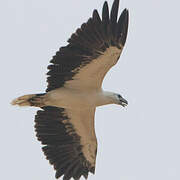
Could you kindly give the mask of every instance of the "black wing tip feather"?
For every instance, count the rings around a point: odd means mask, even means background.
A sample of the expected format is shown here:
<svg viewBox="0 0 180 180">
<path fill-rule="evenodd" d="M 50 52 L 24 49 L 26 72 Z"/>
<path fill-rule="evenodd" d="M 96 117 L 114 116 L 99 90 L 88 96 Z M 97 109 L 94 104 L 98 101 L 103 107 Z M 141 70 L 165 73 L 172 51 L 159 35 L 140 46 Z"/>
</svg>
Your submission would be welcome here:
<svg viewBox="0 0 180 180">
<path fill-rule="evenodd" d="M 114 0 L 111 10 L 110 15 L 109 14 L 109 9 L 107 1 L 104 3 L 102 11 L 102 23 L 103 29 L 105 36 L 108 36 L 105 39 L 109 40 L 107 41 L 109 45 L 116 46 L 119 48 L 122 46 L 124 46 L 126 41 L 128 29 L 129 17 L 129 13 L 128 9 L 124 9 L 120 16 L 118 22 L 117 20 L 119 8 L 119 0 Z"/>
<path fill-rule="evenodd" d="M 111 16 L 110 14 L 111 23 L 117 23 L 117 19 L 119 7 L 119 0 L 114 0 L 111 10 Z"/>
<path fill-rule="evenodd" d="M 124 46 L 127 38 L 128 29 L 129 21 L 129 13 L 128 9 L 125 8 L 121 14 L 118 21 L 118 28 L 117 26 L 118 30 L 117 29 L 118 33 L 118 39 L 120 43 Z"/>
<path fill-rule="evenodd" d="M 107 23 L 109 20 L 109 8 L 108 3 L 109 2 L 105 1 L 103 6 L 102 15 L 102 21 Z"/>
<path fill-rule="evenodd" d="M 97 10 L 96 8 L 93 12 L 93 20 L 94 18 L 97 22 L 98 20 L 98 23 L 101 23 L 101 19 Z"/>
<path fill-rule="evenodd" d="M 108 2 L 106 0 L 103 5 L 103 7 L 106 6 L 108 6 Z"/>
</svg>

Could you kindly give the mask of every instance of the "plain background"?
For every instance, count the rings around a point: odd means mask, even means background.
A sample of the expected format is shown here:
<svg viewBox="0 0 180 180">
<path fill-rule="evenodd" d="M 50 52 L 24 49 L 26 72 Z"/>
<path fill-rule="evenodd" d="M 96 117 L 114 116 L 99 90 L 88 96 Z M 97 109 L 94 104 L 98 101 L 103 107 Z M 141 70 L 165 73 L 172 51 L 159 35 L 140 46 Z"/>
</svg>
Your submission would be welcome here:
<svg viewBox="0 0 180 180">
<path fill-rule="evenodd" d="M 179 34 L 180 30 L 180 12 L 179 10 L 180 4 L 179 0 L 121 0 L 121 10 L 126 7 L 130 10 L 130 21 L 128 38 L 120 60 L 117 65 L 110 70 L 105 79 L 103 85 L 104 89 L 120 93 L 129 101 L 128 107 L 124 108 L 114 105 L 110 105 L 98 108 L 96 114 L 96 132 L 99 144 L 98 149 L 96 169 L 96 175 L 90 175 L 88 180 L 104 180 L 108 179 L 129 180 L 180 180 L 180 111 L 179 107 L 180 99 L 180 52 L 179 47 L 180 38 Z M 7 180 L 55 180 L 53 168 L 49 164 L 41 151 L 40 143 L 36 139 L 34 129 L 34 116 L 37 110 L 36 108 L 24 108 L 14 107 L 9 104 L 11 100 L 18 96 L 30 93 L 37 93 L 44 92 L 46 85 L 46 68 L 51 58 L 60 47 L 67 45 L 66 41 L 75 30 L 91 16 L 93 9 L 97 8 L 100 13 L 105 0 L 11 0 L 0 1 L 0 75 L 1 81 L 0 105 L 1 109 L 0 132 L 1 143 L 0 148 L 0 179 Z M 109 5 L 112 5 L 113 0 L 109 0 Z"/>
</svg>

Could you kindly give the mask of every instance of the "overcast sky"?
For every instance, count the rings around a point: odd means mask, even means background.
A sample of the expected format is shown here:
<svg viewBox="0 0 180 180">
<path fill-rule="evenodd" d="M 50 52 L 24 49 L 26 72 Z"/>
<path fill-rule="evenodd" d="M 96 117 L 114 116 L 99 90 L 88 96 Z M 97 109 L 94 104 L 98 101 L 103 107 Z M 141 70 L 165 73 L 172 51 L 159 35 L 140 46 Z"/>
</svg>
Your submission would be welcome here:
<svg viewBox="0 0 180 180">
<path fill-rule="evenodd" d="M 98 108 L 96 114 L 96 132 L 98 140 L 98 149 L 96 169 L 96 175 L 90 175 L 89 180 L 180 180 L 180 174 L 180 63 L 180 44 L 180 20 L 180 4 L 179 0 L 121 0 L 121 10 L 126 7 L 130 12 L 130 23 L 128 36 L 126 44 L 119 62 L 107 75 L 103 84 L 104 89 L 119 93 L 128 100 L 129 104 L 127 108 L 121 108 L 120 106 L 110 105 Z M 13 107 L 9 103 L 12 99 L 18 96 L 30 93 L 37 93 L 44 92 L 46 85 L 46 68 L 51 58 L 60 47 L 66 45 L 66 41 L 77 28 L 91 16 L 93 9 L 97 8 L 101 12 L 102 7 L 104 0 L 10 0 L 0 1 L 0 43 L 1 51 L 0 55 L 1 67 L 0 75 L 1 81 L 0 105 L 1 109 L 0 133 L 1 141 L 1 159 L 0 163 L 1 167 L 0 179 L 9 180 L 17 179 L 22 180 L 55 180 L 53 168 L 49 164 L 42 153 L 40 143 L 36 139 L 34 129 L 34 116 L 37 110 L 36 108 L 25 108 Z M 108 0 L 110 6 L 114 0 Z"/>
</svg>

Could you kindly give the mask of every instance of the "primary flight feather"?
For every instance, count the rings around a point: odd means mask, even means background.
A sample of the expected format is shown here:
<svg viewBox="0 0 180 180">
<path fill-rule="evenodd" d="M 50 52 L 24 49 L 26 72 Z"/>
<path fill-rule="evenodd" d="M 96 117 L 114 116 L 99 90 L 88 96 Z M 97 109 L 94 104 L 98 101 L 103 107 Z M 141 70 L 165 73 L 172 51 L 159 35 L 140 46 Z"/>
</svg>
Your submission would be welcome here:
<svg viewBox="0 0 180 180">
<path fill-rule="evenodd" d="M 127 106 L 127 101 L 119 94 L 102 90 L 102 84 L 104 77 L 111 67 L 117 63 L 125 43 L 128 29 L 128 10 L 126 9 L 123 11 L 118 19 L 119 0 L 114 0 L 110 14 L 108 5 L 105 1 L 102 12 L 102 17 L 101 19 L 97 10 L 94 10 L 92 17 L 75 32 L 68 41 L 68 45 L 60 48 L 60 49 L 50 62 L 47 81 L 48 85 L 46 93 L 25 95 L 18 98 L 12 101 L 12 105 L 27 106 L 31 106 L 40 107 L 35 117 L 35 129 L 38 140 L 44 145 L 42 149 L 46 157 L 53 166 L 56 171 L 56 178 L 63 176 L 63 180 L 69 180 L 73 178 L 77 180 L 82 176 L 87 178 L 89 172 L 94 173 L 95 171 L 95 166 L 97 147 L 97 142 L 94 127 L 94 118 L 96 107 L 108 104 L 118 104 L 123 106 Z"/>
</svg>

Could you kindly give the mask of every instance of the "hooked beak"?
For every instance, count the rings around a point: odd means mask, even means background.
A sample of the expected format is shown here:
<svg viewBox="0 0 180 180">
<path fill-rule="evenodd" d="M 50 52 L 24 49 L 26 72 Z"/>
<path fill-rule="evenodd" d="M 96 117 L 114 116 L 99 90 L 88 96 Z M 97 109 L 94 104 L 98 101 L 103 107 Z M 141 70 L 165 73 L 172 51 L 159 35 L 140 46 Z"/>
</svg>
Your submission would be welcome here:
<svg viewBox="0 0 180 180">
<path fill-rule="evenodd" d="M 120 99 L 120 103 L 118 103 L 124 107 L 128 105 L 128 101 L 121 97 Z"/>
</svg>

